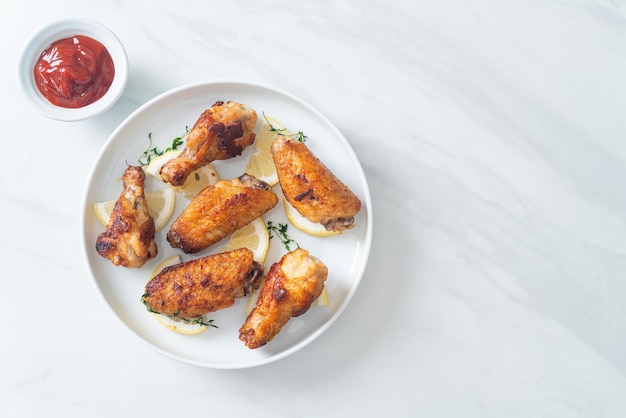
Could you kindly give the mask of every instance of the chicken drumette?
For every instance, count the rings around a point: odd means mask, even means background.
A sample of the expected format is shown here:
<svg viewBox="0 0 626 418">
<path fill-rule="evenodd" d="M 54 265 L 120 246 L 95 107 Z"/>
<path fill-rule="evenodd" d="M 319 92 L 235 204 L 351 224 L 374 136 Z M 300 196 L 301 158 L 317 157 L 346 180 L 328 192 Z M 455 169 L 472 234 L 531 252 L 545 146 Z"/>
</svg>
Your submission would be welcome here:
<svg viewBox="0 0 626 418">
<path fill-rule="evenodd" d="M 309 255 L 308 251 L 299 248 L 284 255 L 279 262 L 273 264 L 269 271 L 254 308 L 250 313 L 239 331 L 239 339 L 243 341 L 247 347 L 253 349 L 263 346 L 274 338 L 291 318 L 304 314 L 321 294 L 328 274 L 328 269 L 321 261 Z"/>
<path fill-rule="evenodd" d="M 144 189 L 145 175 L 141 167 L 129 166 L 125 171 L 122 178 L 123 184 L 123 189 L 115 204 L 113 211 L 105 231 L 98 236 L 96 242 L 96 250 L 101 256 L 110 260 L 114 265 L 135 268 L 140 268 L 150 259 L 157 255 L 157 246 L 155 240 L 155 223 L 149 214 Z"/>
<path fill-rule="evenodd" d="M 257 120 L 256 111 L 237 102 L 231 101 L 225 102 L 219 101 L 202 113 L 188 134 L 185 147 L 180 155 L 164 164 L 160 171 L 162 180 L 175 186 L 183 185 L 189 174 L 193 171 L 216 160 L 224 160 L 240 155 L 244 149 L 253 143 L 255 139 L 254 131 Z"/>
</svg>

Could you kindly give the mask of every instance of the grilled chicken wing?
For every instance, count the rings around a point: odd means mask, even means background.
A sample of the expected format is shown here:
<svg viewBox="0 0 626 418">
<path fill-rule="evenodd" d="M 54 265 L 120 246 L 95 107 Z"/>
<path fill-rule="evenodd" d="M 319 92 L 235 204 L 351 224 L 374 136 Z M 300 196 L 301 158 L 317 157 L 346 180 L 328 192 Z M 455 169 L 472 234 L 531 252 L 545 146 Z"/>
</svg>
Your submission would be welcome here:
<svg viewBox="0 0 626 418">
<path fill-rule="evenodd" d="M 140 268 L 150 259 L 157 255 L 157 246 L 155 240 L 155 224 L 149 213 L 144 191 L 145 174 L 141 168 L 136 166 L 130 166 L 125 171 L 122 178 L 123 182 L 123 189 L 115 204 L 113 211 L 105 231 L 98 236 L 96 242 L 96 250 L 103 257 L 112 261 L 114 265 L 135 268 Z"/>
<path fill-rule="evenodd" d="M 172 247 L 181 249 L 184 253 L 194 253 L 206 248 L 246 225 L 272 208 L 278 203 L 278 197 L 271 190 L 268 184 L 252 176 L 245 174 L 240 177 L 232 180 L 221 180 L 201 191 L 190 203 L 173 223 L 167 235 L 167 239 Z"/>
<path fill-rule="evenodd" d="M 239 331 L 239 337 L 250 350 L 264 345 L 273 339 L 290 319 L 304 314 L 315 300 L 319 297 L 323 289 L 328 273 L 327 267 L 319 260 L 309 255 L 308 251 L 299 248 L 284 255 L 280 261 L 272 265 L 261 290 L 255 307 L 250 313 Z"/>
<path fill-rule="evenodd" d="M 275 140 L 271 148 L 281 188 L 286 199 L 299 213 L 313 223 L 320 223 L 329 231 L 343 231 L 354 227 L 354 216 L 360 211 L 361 203 L 357 196 L 326 167 L 309 149 L 304 143 L 288 137 L 283 137 Z"/>
<path fill-rule="evenodd" d="M 224 160 L 240 155 L 244 149 L 253 143 L 255 139 L 254 131 L 257 120 L 257 115 L 255 111 L 239 103 L 231 101 L 226 102 L 218 101 L 213 106 L 202 113 L 188 134 L 185 147 L 179 156 L 165 163 L 160 171 L 162 180 L 176 186 L 183 185 L 189 174 L 193 171 L 216 160 Z"/>
<path fill-rule="evenodd" d="M 166 267 L 149 281 L 146 285 L 142 301 L 150 311 L 169 316 L 187 319 L 197 318 L 205 314 L 229 307 L 234 304 L 235 299 L 246 295 L 258 288 L 263 272 L 263 267 L 253 259 L 253 252 L 246 248 L 241 248 L 230 252 L 215 254 Z"/>
</svg>

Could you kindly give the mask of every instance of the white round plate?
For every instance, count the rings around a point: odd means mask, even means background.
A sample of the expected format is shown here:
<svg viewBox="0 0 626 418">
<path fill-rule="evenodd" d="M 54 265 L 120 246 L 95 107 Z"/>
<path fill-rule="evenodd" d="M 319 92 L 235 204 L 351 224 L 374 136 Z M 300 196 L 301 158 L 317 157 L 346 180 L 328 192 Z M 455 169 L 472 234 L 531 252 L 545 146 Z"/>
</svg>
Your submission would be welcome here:
<svg viewBox="0 0 626 418">
<path fill-rule="evenodd" d="M 306 103 L 281 91 L 253 84 L 225 81 L 196 83 L 171 90 L 153 99 L 131 114 L 110 136 L 97 157 L 87 182 L 84 195 L 81 240 L 87 266 L 101 295 L 117 317 L 147 345 L 166 355 L 187 363 L 212 368 L 231 369 L 251 367 L 275 361 L 297 351 L 315 339 L 335 321 L 350 301 L 360 282 L 368 260 L 372 236 L 372 214 L 370 193 L 362 168 L 349 143 L 330 121 Z M 155 266 L 165 258 L 178 252 L 184 260 L 214 253 L 224 246 L 228 238 L 197 254 L 187 255 L 171 247 L 165 237 L 170 225 L 157 232 L 158 256 L 140 269 L 117 267 L 97 254 L 95 247 L 96 238 L 105 228 L 96 218 L 93 208 L 95 202 L 117 199 L 122 189 L 121 176 L 128 164 L 137 165 L 141 155 L 150 146 L 163 149 L 171 145 L 173 139 L 191 128 L 203 110 L 220 101 L 238 101 L 256 110 L 260 120 L 266 115 L 278 120 L 291 132 L 302 131 L 308 136 L 306 144 L 319 159 L 362 200 L 362 208 L 356 217 L 356 227 L 339 235 L 328 237 L 314 237 L 303 233 L 290 225 L 287 230 L 290 237 L 327 265 L 329 272 L 326 287 L 329 303 L 326 307 L 311 307 L 308 312 L 291 320 L 273 340 L 263 347 L 253 350 L 247 348 L 238 338 L 238 330 L 245 321 L 247 297 L 238 299 L 234 305 L 209 316 L 217 326 L 197 335 L 181 335 L 168 330 L 159 324 L 139 300 Z M 243 174 L 248 158 L 256 149 L 252 144 L 240 156 L 213 164 L 221 178 L 233 178 Z M 265 265 L 265 271 L 287 251 L 276 236 L 271 241 Z M 280 203 L 262 217 L 276 225 L 289 223 Z M 176 208 L 170 224 L 189 201 L 177 194 Z M 164 186 L 148 175 L 146 182 L 146 192 Z M 274 185 L 273 190 L 280 194 L 280 185 Z"/>
</svg>

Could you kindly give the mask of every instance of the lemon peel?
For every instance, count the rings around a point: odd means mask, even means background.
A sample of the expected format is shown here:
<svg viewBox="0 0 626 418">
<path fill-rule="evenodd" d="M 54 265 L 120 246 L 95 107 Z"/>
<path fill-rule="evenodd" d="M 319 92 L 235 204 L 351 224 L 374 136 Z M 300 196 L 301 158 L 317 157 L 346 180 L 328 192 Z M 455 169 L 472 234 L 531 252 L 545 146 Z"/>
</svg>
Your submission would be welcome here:
<svg viewBox="0 0 626 418">
<path fill-rule="evenodd" d="M 155 223 L 156 232 L 166 226 L 173 213 L 176 198 L 174 190 L 170 187 L 161 190 L 145 193 L 146 200 L 148 207 L 148 211 Z M 99 222 L 106 226 L 109 221 L 117 199 L 94 203 L 93 208 L 96 216 Z"/>
<path fill-rule="evenodd" d="M 220 250 L 223 252 L 230 251 L 244 247 L 250 249 L 254 255 L 254 260 L 262 264 L 264 263 L 269 247 L 269 234 L 264 221 L 260 216 L 250 223 L 233 233 L 230 238 L 228 244 Z"/>
<path fill-rule="evenodd" d="M 328 231 L 322 224 L 311 222 L 302 215 L 283 197 L 283 205 L 285 209 L 285 213 L 290 223 L 303 232 L 307 233 L 307 234 L 319 237 L 326 237 L 340 234 L 340 231 Z"/>
</svg>

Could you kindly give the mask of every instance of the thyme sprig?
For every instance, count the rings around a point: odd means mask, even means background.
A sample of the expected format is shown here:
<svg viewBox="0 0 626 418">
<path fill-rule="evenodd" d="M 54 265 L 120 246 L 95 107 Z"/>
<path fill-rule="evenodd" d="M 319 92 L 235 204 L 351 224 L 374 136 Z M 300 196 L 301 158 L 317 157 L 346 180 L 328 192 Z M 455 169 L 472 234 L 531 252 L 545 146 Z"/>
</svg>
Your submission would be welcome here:
<svg viewBox="0 0 626 418">
<path fill-rule="evenodd" d="M 208 320 L 201 316 L 196 318 L 185 318 L 179 316 L 179 311 L 177 311 L 169 318 L 179 321 L 192 324 L 196 324 L 218 328 L 218 326 L 214 324 L 214 319 Z M 141 301 L 149 312 L 151 313 L 163 315 L 163 314 L 152 309 L 150 305 L 145 299 L 148 294 L 142 294 Z"/>
<path fill-rule="evenodd" d="M 184 140 L 190 131 L 186 125 L 184 134 L 173 139 L 171 146 L 168 147 L 162 150 L 152 146 L 152 135 L 151 131 L 148 135 L 149 141 L 149 145 L 148 147 L 139 158 L 138 161 L 141 166 L 145 166 L 149 164 L 153 158 L 159 157 L 167 152 L 175 150 L 180 146 L 184 144 Z"/>
<path fill-rule="evenodd" d="M 175 320 L 180 321 L 187 323 L 208 326 L 216 328 L 218 328 L 218 326 L 213 323 L 214 319 L 208 320 L 201 316 L 196 318 L 184 318 L 179 316 L 179 312 L 177 310 L 171 318 Z"/>
<path fill-rule="evenodd" d="M 295 244 L 297 248 L 300 248 L 299 244 L 288 236 L 287 231 L 288 225 L 286 224 L 279 223 L 278 226 L 274 225 L 272 221 L 267 221 L 267 229 L 269 234 L 269 238 L 272 239 L 275 233 L 281 241 L 287 250 L 291 252 L 290 245 Z"/>
<path fill-rule="evenodd" d="M 305 142 L 308 137 L 301 131 L 297 131 L 296 133 L 292 133 L 288 132 L 286 128 L 278 128 L 273 126 L 266 116 L 263 111 L 263 117 L 270 128 L 270 132 L 274 132 L 278 135 L 288 137 L 295 139 L 300 142 Z"/>
</svg>

